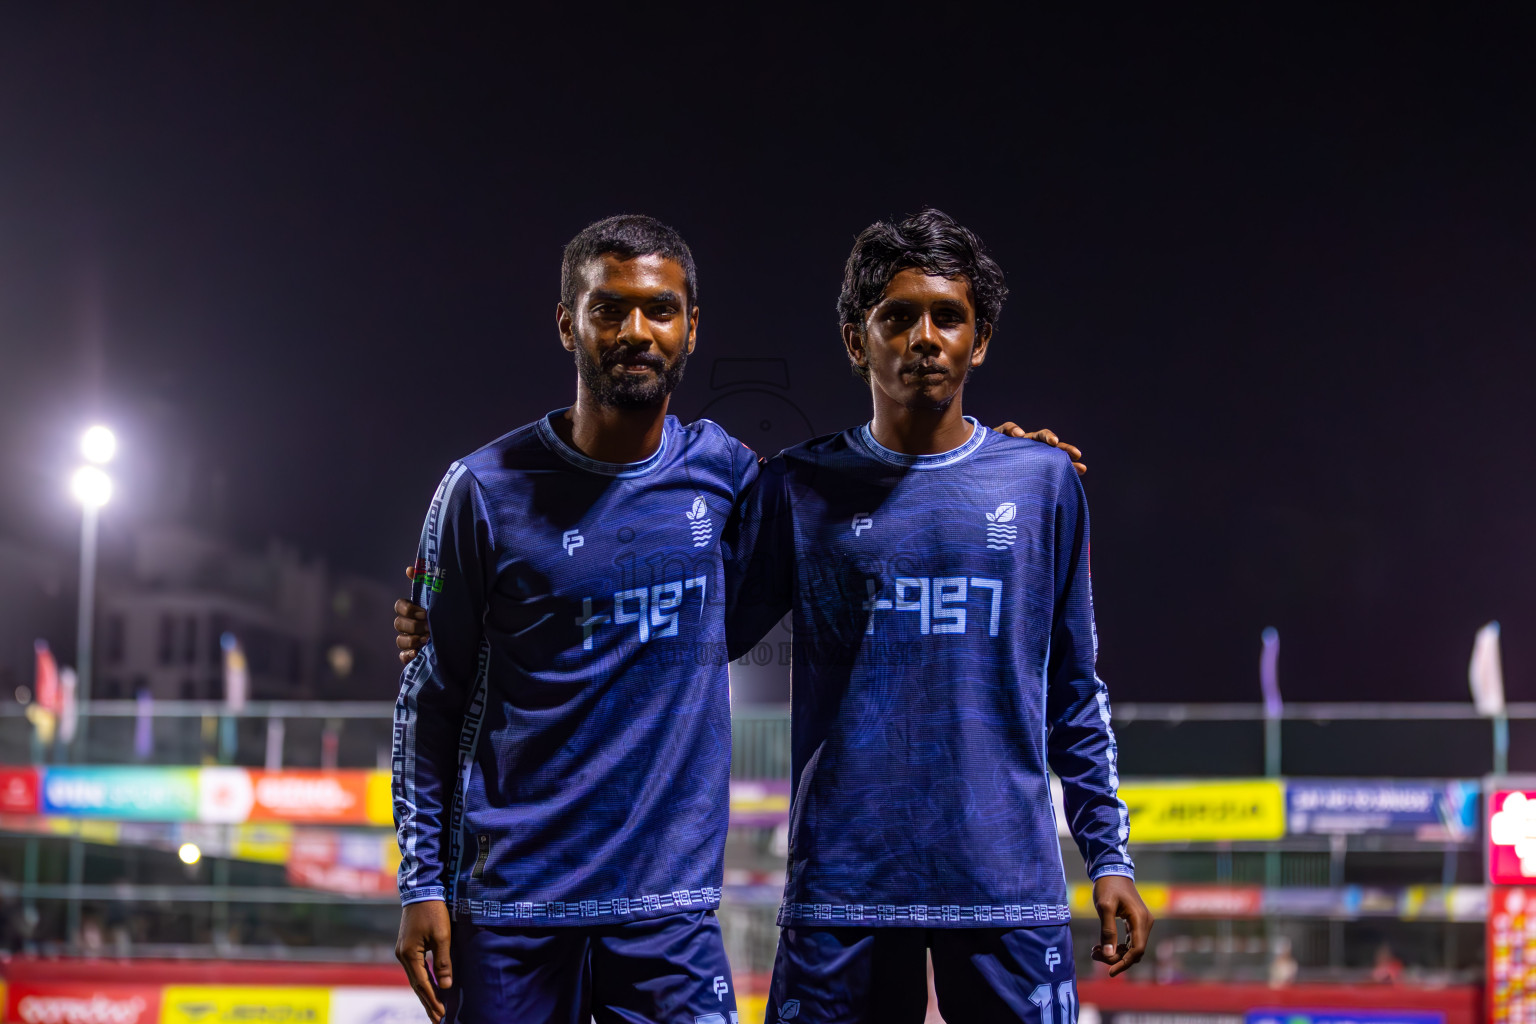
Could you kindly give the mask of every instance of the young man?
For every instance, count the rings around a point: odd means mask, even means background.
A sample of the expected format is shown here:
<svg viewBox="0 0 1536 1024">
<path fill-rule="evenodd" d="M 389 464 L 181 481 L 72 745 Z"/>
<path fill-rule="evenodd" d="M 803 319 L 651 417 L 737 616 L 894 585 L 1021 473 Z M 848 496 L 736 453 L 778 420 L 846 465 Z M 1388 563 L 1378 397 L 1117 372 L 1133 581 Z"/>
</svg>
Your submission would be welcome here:
<svg viewBox="0 0 1536 1024">
<path fill-rule="evenodd" d="M 1134 887 L 1107 694 L 1095 671 L 1097 645 L 1091 603 L 1087 505 L 1070 459 L 1058 451 L 992 433 L 962 412 L 964 380 L 985 358 L 1006 290 L 999 270 L 973 233 L 932 209 L 898 224 L 878 223 L 861 234 L 849 259 L 839 305 L 846 351 L 874 398 L 871 423 L 791 448 L 767 462 L 727 537 L 728 627 L 733 655 L 748 649 L 788 611 L 793 613 L 792 799 L 789 861 L 768 1021 L 921 1022 L 926 1006 L 925 958 L 930 949 L 940 1009 L 949 1021 L 1075 1022 L 1077 1005 L 1067 897 L 1047 768 L 1062 779 L 1066 815 L 1093 882 L 1103 937 L 1093 954 L 1118 974 L 1142 958 L 1152 920 Z M 1116 917 L 1129 922 L 1129 947 L 1119 945 Z"/>
<path fill-rule="evenodd" d="M 588 226 L 566 248 L 556 325 L 579 370 L 576 405 L 518 429 L 451 465 L 430 506 L 413 575 L 415 604 L 397 604 L 406 668 L 397 705 L 393 765 L 403 911 L 397 954 L 432 1021 L 606 1021 L 723 1024 L 737 1016 L 717 920 L 727 816 L 730 733 L 720 538 L 727 517 L 758 470 L 755 455 L 707 420 L 683 427 L 665 411 L 695 343 L 698 318 L 696 270 L 689 249 L 673 230 L 647 217 L 616 217 Z"/>
<path fill-rule="evenodd" d="M 696 341 L 698 292 L 693 257 L 677 233 L 648 217 L 616 217 L 589 226 L 566 247 L 556 324 L 579 370 L 576 403 L 506 435 L 451 465 L 430 505 L 415 566 L 415 596 L 434 637 L 404 672 L 395 716 L 393 770 L 403 912 L 397 954 L 432 1021 L 607 1021 L 721 1024 L 736 1020 L 734 993 L 716 919 L 727 821 L 730 725 L 725 659 L 695 656 L 723 648 L 721 528 L 756 469 L 756 457 L 709 420 L 683 427 L 665 411 Z"/>
</svg>

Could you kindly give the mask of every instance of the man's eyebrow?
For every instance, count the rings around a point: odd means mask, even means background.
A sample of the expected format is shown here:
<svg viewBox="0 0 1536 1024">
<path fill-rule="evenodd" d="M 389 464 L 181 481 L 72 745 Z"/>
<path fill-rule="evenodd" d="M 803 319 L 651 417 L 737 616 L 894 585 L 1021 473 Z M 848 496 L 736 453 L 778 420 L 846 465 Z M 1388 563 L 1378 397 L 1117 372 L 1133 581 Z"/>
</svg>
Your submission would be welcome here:
<svg viewBox="0 0 1536 1024">
<path fill-rule="evenodd" d="M 679 294 L 669 289 L 649 295 L 638 297 L 638 301 L 646 305 L 665 303 L 682 306 L 682 299 Z M 589 294 L 592 301 L 604 301 L 622 303 L 628 303 L 637 301 L 637 296 L 601 289 L 596 289 Z"/>
</svg>

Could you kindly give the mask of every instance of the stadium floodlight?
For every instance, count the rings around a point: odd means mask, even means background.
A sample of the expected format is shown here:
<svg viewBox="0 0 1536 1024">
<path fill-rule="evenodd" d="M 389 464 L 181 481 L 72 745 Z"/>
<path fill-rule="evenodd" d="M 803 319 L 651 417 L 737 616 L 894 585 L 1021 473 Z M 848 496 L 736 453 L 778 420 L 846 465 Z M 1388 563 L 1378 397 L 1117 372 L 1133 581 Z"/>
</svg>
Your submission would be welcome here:
<svg viewBox="0 0 1536 1024">
<path fill-rule="evenodd" d="M 81 438 L 80 449 L 83 456 L 89 461 L 96 464 L 104 464 L 110 461 L 116 453 L 117 441 L 113 432 L 107 426 L 95 425 L 85 431 Z"/>
<path fill-rule="evenodd" d="M 197 864 L 201 858 L 201 850 L 196 844 L 188 842 L 181 845 L 178 850 L 178 857 L 185 864 L 189 866 Z"/>
<path fill-rule="evenodd" d="M 111 497 L 113 486 L 111 478 L 102 470 L 96 466 L 81 466 L 74 474 L 71 483 L 71 489 L 75 499 L 88 509 L 98 509 L 107 504 Z"/>
</svg>

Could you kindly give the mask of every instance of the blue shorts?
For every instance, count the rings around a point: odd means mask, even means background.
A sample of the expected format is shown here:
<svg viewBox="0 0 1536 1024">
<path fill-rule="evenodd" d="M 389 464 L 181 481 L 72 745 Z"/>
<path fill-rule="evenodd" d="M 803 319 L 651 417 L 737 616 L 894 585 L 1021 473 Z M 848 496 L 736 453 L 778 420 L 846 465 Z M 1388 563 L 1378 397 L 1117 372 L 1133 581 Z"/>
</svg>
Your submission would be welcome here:
<svg viewBox="0 0 1536 1024">
<path fill-rule="evenodd" d="M 1030 1024 L 1076 1024 L 1078 1009 L 1070 929 L 1068 925 L 1000 929 L 973 928 L 941 929 L 881 928 L 782 929 L 770 989 L 766 1024 L 923 1024 L 928 1002 L 926 952 L 931 950 L 935 988 L 941 1013 L 947 1021 L 968 1024 L 1024 1021 Z"/>
<path fill-rule="evenodd" d="M 516 928 L 479 926 L 457 920 L 453 925 L 451 949 L 454 985 L 441 993 L 447 1012 L 444 1024 L 506 1024 L 523 1021 L 561 1024 L 645 1024 L 737 1024 L 735 994 L 715 912 L 702 911 L 601 927 Z"/>
</svg>

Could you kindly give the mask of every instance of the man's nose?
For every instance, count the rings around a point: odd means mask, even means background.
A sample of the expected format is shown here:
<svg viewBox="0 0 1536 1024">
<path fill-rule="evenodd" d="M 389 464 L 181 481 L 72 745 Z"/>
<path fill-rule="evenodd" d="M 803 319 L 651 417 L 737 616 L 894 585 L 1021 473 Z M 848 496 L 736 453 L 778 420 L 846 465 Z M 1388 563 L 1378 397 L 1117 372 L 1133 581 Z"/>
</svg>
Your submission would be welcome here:
<svg viewBox="0 0 1536 1024">
<path fill-rule="evenodd" d="M 637 347 L 645 347 L 653 341 L 649 326 L 649 322 L 642 312 L 638 307 L 631 310 L 622 323 L 618 335 L 618 340 L 623 343 Z"/>
<path fill-rule="evenodd" d="M 919 317 L 909 332 L 910 345 L 913 349 L 923 351 L 936 351 L 940 348 L 937 330 L 929 313 L 924 312 Z"/>
</svg>

